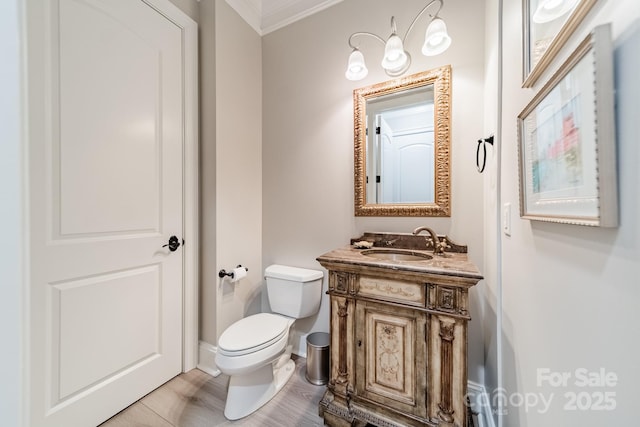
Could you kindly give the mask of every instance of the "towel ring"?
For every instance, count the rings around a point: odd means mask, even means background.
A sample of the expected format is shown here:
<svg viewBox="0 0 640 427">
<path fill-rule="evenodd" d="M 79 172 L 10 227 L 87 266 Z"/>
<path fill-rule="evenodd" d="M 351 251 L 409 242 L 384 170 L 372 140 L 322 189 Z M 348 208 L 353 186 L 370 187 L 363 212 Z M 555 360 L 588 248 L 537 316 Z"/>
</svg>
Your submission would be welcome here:
<svg viewBox="0 0 640 427">
<path fill-rule="evenodd" d="M 486 166 L 487 149 L 486 146 L 487 143 L 493 146 L 494 140 L 494 136 L 489 136 L 491 137 L 477 140 L 478 143 L 476 153 L 476 163 L 477 169 L 479 173 L 483 173 Z M 480 161 L 480 150 L 482 146 L 482 164 Z"/>
</svg>

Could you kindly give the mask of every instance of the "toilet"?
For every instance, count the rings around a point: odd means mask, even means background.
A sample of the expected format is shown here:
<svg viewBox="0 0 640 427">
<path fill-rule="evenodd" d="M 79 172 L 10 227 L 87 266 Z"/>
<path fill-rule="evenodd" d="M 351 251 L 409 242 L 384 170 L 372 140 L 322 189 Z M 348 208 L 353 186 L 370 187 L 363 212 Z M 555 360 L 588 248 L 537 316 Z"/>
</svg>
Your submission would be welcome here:
<svg viewBox="0 0 640 427">
<path fill-rule="evenodd" d="M 234 323 L 223 332 L 219 339 L 215 362 L 219 370 L 230 377 L 224 414 L 227 419 L 234 420 L 242 418 L 254 412 L 274 397 L 294 373 L 295 366 L 291 356 L 291 346 L 288 342 L 290 329 L 296 319 L 308 317 L 318 312 L 321 299 L 323 272 L 319 271 L 280 265 L 271 265 L 265 269 L 268 299 L 273 313 L 261 313 L 249 316 Z"/>
</svg>

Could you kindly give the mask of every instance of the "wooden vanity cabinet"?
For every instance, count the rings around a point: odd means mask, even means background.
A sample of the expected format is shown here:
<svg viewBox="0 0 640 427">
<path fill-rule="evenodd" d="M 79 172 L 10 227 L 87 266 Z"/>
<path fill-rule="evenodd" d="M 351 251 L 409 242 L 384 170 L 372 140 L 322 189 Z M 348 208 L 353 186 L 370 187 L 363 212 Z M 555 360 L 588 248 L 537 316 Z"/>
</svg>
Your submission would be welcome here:
<svg viewBox="0 0 640 427">
<path fill-rule="evenodd" d="M 326 391 L 320 403 L 320 413 L 327 426 L 445 426 L 468 427 L 468 414 L 465 397 L 467 390 L 467 353 L 468 289 L 477 283 L 479 278 L 461 277 L 330 262 L 319 258 L 320 263 L 329 270 L 330 322 L 331 343 L 330 376 Z"/>
</svg>

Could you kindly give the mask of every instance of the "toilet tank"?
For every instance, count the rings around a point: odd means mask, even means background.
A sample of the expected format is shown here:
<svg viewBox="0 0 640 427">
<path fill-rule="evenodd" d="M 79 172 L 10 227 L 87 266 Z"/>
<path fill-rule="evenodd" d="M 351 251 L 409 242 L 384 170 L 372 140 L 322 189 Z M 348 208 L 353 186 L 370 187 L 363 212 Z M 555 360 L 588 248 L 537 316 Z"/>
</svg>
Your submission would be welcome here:
<svg viewBox="0 0 640 427">
<path fill-rule="evenodd" d="M 265 269 L 265 277 L 267 285 L 267 293 L 272 312 L 277 313 L 294 318 L 301 318 L 308 317 L 318 312 L 321 299 L 323 272 L 321 271 L 281 265 L 271 265 Z"/>
</svg>

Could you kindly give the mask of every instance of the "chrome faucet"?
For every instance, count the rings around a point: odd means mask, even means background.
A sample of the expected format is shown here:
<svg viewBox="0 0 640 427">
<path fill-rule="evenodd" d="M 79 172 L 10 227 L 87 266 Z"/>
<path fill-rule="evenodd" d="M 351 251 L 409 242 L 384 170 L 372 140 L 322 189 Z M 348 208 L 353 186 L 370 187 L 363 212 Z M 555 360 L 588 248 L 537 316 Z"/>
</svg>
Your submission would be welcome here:
<svg viewBox="0 0 640 427">
<path fill-rule="evenodd" d="M 413 230 L 412 234 L 417 235 L 423 231 L 427 231 L 431 235 L 427 238 L 427 242 L 431 241 L 433 245 L 434 251 L 433 250 L 434 255 L 444 255 L 444 251 L 447 246 L 445 242 L 440 241 L 435 231 L 430 228 L 425 226 L 421 226 Z"/>
</svg>

